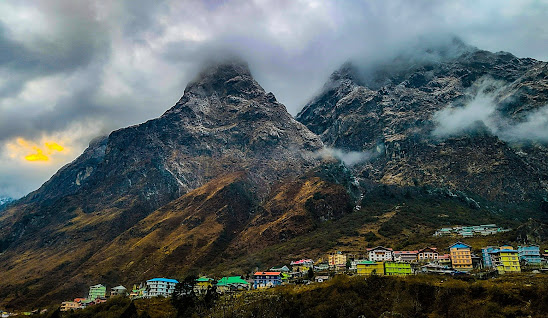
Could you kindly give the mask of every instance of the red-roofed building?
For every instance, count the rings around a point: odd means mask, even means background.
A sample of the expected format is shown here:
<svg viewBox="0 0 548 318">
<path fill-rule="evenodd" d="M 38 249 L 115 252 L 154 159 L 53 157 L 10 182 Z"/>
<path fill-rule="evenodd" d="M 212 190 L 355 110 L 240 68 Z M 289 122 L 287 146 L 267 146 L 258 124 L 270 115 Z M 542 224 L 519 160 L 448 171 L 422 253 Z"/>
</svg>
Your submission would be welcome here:
<svg viewBox="0 0 548 318">
<path fill-rule="evenodd" d="M 451 264 L 451 258 L 450 254 L 443 254 L 438 256 L 438 264 L 444 266 L 450 266 Z"/>
<path fill-rule="evenodd" d="M 278 286 L 282 284 L 282 279 L 281 272 L 256 272 L 253 276 L 253 282 L 254 280 L 253 287 L 254 289 L 261 288 L 265 288 Z"/>
<path fill-rule="evenodd" d="M 418 250 L 414 250 L 412 251 L 394 251 L 393 253 L 394 257 L 394 261 L 399 262 L 412 262 L 417 261 Z"/>
<path fill-rule="evenodd" d="M 311 268 L 313 267 L 314 261 L 311 259 L 302 259 L 297 261 L 293 261 L 289 264 L 292 266 L 292 271 L 295 272 L 306 272 Z"/>
<path fill-rule="evenodd" d="M 437 248 L 433 247 L 425 247 L 427 248 L 420 249 L 418 252 L 418 260 L 421 261 L 434 261 L 438 260 L 439 256 L 439 253 L 437 252 Z"/>
<path fill-rule="evenodd" d="M 369 248 L 367 249 L 368 253 L 368 257 L 370 261 L 376 262 L 383 261 L 392 261 L 393 259 L 393 252 L 392 248 L 387 248 L 380 246 L 378 246 L 374 248 Z"/>
</svg>

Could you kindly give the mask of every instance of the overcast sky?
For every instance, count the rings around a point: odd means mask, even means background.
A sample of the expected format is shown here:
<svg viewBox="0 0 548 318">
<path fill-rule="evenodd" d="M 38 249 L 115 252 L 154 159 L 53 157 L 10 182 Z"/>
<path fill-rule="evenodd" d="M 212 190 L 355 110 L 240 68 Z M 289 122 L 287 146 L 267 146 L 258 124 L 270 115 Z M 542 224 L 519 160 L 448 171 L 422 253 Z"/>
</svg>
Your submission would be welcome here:
<svg viewBox="0 0 548 318">
<path fill-rule="evenodd" d="M 317 1 L 313 0 L 233 1 L 147 1 L 1 0 L 0 5 L 0 195 L 19 197 L 37 188 L 62 166 L 77 157 L 93 137 L 159 116 L 179 99 L 187 82 L 193 78 L 202 60 L 230 51 L 238 53 L 247 60 L 256 79 L 268 91 L 272 91 L 294 116 L 319 90 L 331 72 L 347 59 L 356 58 L 366 61 L 393 54 L 417 38 L 441 38 L 455 34 L 470 45 L 493 51 L 507 50 L 518 56 L 548 60 L 548 1 L 407 1 Z"/>
</svg>

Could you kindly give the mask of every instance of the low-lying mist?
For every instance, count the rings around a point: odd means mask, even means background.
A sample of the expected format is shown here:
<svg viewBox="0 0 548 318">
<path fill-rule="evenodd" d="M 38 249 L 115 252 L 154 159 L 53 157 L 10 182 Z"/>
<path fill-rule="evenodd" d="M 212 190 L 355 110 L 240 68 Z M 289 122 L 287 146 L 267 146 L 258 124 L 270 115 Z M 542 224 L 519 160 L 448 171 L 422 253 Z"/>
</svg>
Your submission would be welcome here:
<svg viewBox="0 0 548 318">
<path fill-rule="evenodd" d="M 522 120 L 516 120 L 503 115 L 499 110 L 501 105 L 498 102 L 498 96 L 508 89 L 508 83 L 494 80 L 491 78 L 482 78 L 475 83 L 468 91 L 469 97 L 462 106 L 450 105 L 434 114 L 433 119 L 436 125 L 432 135 L 438 138 L 445 138 L 462 134 L 468 132 L 481 123 L 493 134 L 497 136 L 502 140 L 509 142 L 548 142 L 548 105 L 538 108 L 530 112 Z"/>
</svg>

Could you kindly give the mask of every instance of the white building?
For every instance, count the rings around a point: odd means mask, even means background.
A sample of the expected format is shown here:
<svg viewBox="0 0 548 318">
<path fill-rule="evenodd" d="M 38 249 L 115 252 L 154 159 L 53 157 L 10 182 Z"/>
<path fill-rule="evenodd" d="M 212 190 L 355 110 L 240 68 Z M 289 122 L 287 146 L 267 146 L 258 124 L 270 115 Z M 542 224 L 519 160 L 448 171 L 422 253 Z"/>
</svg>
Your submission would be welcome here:
<svg viewBox="0 0 548 318">
<path fill-rule="evenodd" d="M 421 261 L 437 261 L 439 256 L 439 253 L 437 252 L 437 248 L 431 247 L 428 247 L 418 250 L 418 260 Z"/>
<path fill-rule="evenodd" d="M 175 286 L 178 282 L 178 281 L 174 279 L 160 278 L 156 278 L 147 280 L 146 285 L 147 283 L 147 297 L 154 297 L 161 296 L 166 297 L 170 296 L 174 292 Z"/>
<path fill-rule="evenodd" d="M 393 252 L 392 248 L 387 248 L 380 246 L 373 248 L 369 248 L 367 249 L 368 253 L 368 257 L 370 261 L 378 262 L 379 261 L 392 261 L 393 259 Z"/>
</svg>

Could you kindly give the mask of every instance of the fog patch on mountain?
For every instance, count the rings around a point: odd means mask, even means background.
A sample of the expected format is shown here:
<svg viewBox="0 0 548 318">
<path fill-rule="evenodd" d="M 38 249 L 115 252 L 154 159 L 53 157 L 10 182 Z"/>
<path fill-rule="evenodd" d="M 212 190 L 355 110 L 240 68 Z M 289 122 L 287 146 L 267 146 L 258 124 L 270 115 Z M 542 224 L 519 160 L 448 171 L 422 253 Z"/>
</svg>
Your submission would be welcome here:
<svg viewBox="0 0 548 318">
<path fill-rule="evenodd" d="M 435 113 L 432 118 L 435 124 L 435 128 L 432 132 L 433 136 L 441 139 L 470 133 L 480 126 L 486 128 L 493 134 L 497 136 L 502 140 L 509 142 L 548 142 L 548 105 L 529 112 L 522 120 L 513 120 L 502 115 L 498 110 L 498 96 L 507 88 L 506 83 L 488 78 L 483 78 L 475 83 L 468 92 L 471 97 L 460 105 L 451 105 Z"/>
<path fill-rule="evenodd" d="M 346 151 L 341 149 L 326 147 L 319 151 L 316 155 L 320 158 L 335 158 L 343 162 L 347 166 L 349 167 L 372 160 L 381 154 L 383 150 L 380 146 L 373 150 L 357 151 Z"/>
<path fill-rule="evenodd" d="M 514 142 L 527 141 L 548 142 L 548 105 L 546 105 L 529 113 L 522 122 L 508 124 L 498 131 L 497 135 L 504 140 Z"/>
</svg>

